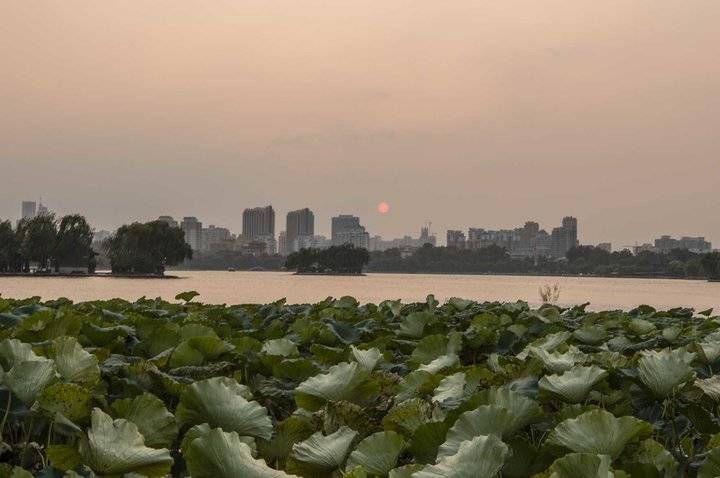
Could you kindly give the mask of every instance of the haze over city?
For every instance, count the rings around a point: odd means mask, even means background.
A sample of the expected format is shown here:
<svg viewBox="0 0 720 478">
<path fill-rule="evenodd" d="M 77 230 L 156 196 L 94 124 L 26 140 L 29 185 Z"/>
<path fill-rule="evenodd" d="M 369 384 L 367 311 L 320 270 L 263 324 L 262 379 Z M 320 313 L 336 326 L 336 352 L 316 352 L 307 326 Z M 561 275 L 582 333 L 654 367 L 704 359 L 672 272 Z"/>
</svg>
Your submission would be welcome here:
<svg viewBox="0 0 720 478">
<path fill-rule="evenodd" d="M 141 1 L 129 2 L 49 1 L 32 4 L 11 0 L 2 5 L 0 114 L 0 218 L 17 218 L 19 200 L 43 198 L 56 212 L 82 212 L 97 229 L 111 229 L 128 221 L 153 219 L 160 215 L 193 216 L 240 231 L 245 207 L 272 204 L 279 213 L 308 206 L 316 213 L 316 232 L 328 235 L 331 216 L 343 213 L 360 215 L 369 232 L 391 238 L 413 233 L 428 220 L 443 243 L 446 230 L 471 227 L 512 228 L 534 219 L 549 228 L 567 214 L 580 218 L 582 243 L 634 244 L 665 234 L 703 236 L 720 244 L 717 184 L 720 144 L 716 126 L 720 112 L 720 63 L 710 45 L 720 44 L 720 3 L 709 1 L 543 2 L 403 1 L 389 2 Z M 383 200 L 391 207 L 385 215 L 376 209 Z"/>
</svg>

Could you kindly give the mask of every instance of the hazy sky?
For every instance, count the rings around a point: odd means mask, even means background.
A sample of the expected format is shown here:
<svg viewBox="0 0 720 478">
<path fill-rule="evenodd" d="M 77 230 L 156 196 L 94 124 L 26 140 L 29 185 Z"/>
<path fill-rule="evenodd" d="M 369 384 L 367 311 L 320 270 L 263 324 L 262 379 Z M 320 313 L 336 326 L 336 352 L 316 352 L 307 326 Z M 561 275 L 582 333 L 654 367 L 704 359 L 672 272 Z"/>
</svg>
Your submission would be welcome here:
<svg viewBox="0 0 720 478">
<path fill-rule="evenodd" d="M 581 242 L 611 241 L 618 247 L 664 234 L 705 235 L 720 246 L 720 3 L 716 0 L 523 0 L 325 0 L 280 1 L 266 0 L 2 0 L 0 8 L 0 218 L 18 218 L 21 200 L 42 197 L 54 211 L 84 213 L 98 229 L 165 214 L 198 216 L 204 223 L 224 225 L 239 233 L 242 208 L 272 203 L 278 216 L 277 231 L 283 230 L 286 211 L 307 206 L 315 211 L 317 232 L 328 233 L 331 214 L 358 213 L 371 233 L 391 237 L 416 232 L 428 220 L 443 243 L 446 228 L 513 227 L 534 218 L 549 230 L 565 215 L 578 216 Z M 382 199 L 392 206 L 383 217 L 374 209 Z"/>
</svg>

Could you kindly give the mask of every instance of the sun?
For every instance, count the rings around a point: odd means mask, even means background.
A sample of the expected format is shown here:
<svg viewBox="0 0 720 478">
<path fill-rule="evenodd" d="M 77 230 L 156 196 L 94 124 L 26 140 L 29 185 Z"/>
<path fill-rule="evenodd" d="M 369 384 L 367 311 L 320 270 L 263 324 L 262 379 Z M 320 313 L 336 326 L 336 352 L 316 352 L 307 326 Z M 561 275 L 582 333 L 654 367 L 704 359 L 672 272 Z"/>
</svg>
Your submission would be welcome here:
<svg viewBox="0 0 720 478">
<path fill-rule="evenodd" d="M 387 214 L 390 210 L 390 206 L 387 202 L 383 201 L 377 205 L 377 211 L 381 214 Z"/>
</svg>

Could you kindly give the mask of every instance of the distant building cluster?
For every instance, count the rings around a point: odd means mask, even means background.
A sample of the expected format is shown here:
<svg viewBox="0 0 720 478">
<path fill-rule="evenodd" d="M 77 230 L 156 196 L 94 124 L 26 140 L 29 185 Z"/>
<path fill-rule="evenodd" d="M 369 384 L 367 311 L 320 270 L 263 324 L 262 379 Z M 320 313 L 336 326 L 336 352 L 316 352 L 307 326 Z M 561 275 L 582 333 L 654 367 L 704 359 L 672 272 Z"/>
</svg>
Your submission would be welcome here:
<svg viewBox="0 0 720 478">
<path fill-rule="evenodd" d="M 549 233 L 542 229 L 537 222 L 527 221 L 524 226 L 513 229 L 501 230 L 487 230 L 483 228 L 469 228 L 467 236 L 460 230 L 447 230 L 447 246 L 452 247 L 474 250 L 493 245 L 505 248 L 511 256 L 522 257 L 549 257 L 562 258 L 572 248 L 578 245 L 578 224 L 576 218 L 568 216 L 562 220 L 562 225 L 555 228 Z"/>
<path fill-rule="evenodd" d="M 653 244 L 649 243 L 633 246 L 632 252 L 636 255 L 644 251 L 666 254 L 675 249 L 687 250 L 694 253 L 708 253 L 713 251 L 712 244 L 703 237 L 696 237 L 684 236 L 678 239 L 674 238 L 669 235 L 664 235 L 655 239 Z"/>
<path fill-rule="evenodd" d="M 401 251 L 412 250 L 422 247 L 427 244 L 434 246 L 438 245 L 435 235 L 430 234 L 428 225 L 421 228 L 420 234 L 418 238 L 414 238 L 408 235 L 400 238 L 389 240 L 384 240 L 381 236 L 377 235 L 370 238 L 369 245 L 369 251 L 383 251 L 391 249 L 400 249 Z"/>
<path fill-rule="evenodd" d="M 21 206 L 21 219 L 28 219 L 47 214 L 50 214 L 50 210 L 40 201 L 39 203 L 34 201 L 22 201 Z"/>
</svg>

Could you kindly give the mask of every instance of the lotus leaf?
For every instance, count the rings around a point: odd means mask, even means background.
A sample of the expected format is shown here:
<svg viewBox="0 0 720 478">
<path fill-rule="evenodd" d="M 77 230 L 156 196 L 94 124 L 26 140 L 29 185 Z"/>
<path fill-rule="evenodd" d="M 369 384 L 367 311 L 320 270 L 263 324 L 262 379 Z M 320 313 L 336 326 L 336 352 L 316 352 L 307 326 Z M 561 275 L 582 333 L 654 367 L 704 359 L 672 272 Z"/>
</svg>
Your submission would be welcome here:
<svg viewBox="0 0 720 478">
<path fill-rule="evenodd" d="M 667 348 L 660 351 L 650 350 L 645 350 L 641 353 L 641 357 L 638 362 L 638 376 L 643 383 L 659 397 L 665 397 L 684 384 L 693 377 L 693 370 L 690 365 L 696 354 L 690 353 L 683 349 L 672 350 Z"/>
<path fill-rule="evenodd" d="M 405 447 L 406 443 L 402 436 L 395 432 L 391 431 L 386 431 L 373 434 L 362 440 L 348 458 L 347 467 L 348 470 L 352 469 L 357 466 L 362 466 L 370 476 L 384 477 L 388 475 L 389 471 L 395 467 L 399 456 Z"/>
<path fill-rule="evenodd" d="M 423 469 L 413 474 L 411 478 L 493 478 L 500 472 L 509 453 L 508 447 L 495 435 L 478 436 L 470 440 L 462 442 L 455 454 L 441 458 L 436 465 L 428 465 Z"/>
<path fill-rule="evenodd" d="M 607 376 L 607 372 L 596 366 L 576 366 L 560 375 L 548 375 L 541 378 L 539 382 L 539 389 L 563 400 L 569 403 L 580 403 L 586 399 L 591 389 L 599 382 Z"/>
</svg>

